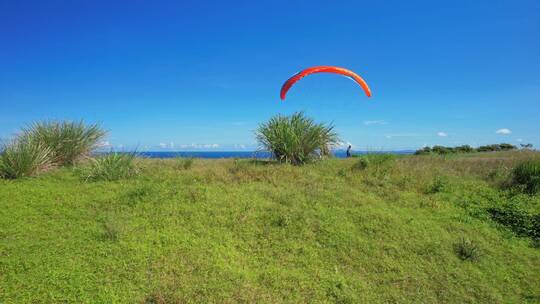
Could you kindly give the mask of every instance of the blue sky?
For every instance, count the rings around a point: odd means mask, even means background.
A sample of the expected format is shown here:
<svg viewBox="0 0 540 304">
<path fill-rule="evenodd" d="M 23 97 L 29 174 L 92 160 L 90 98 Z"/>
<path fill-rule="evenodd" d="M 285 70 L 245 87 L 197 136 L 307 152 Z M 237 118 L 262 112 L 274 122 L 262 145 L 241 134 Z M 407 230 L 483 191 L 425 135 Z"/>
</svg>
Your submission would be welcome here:
<svg viewBox="0 0 540 304">
<path fill-rule="evenodd" d="M 36 120 L 62 119 L 98 122 L 110 132 L 108 142 L 117 148 L 148 150 L 232 150 L 251 149 L 256 145 L 253 132 L 257 125 L 274 115 L 302 111 L 320 121 L 332 122 L 344 141 L 352 143 L 356 149 L 385 150 L 416 148 L 426 145 L 442 144 L 446 145 L 529 142 L 540 147 L 540 32 L 540 1 L 353 1 L 20 1 L 0 0 L 0 138 L 10 137 L 22 126 Z M 366 98 L 361 89 L 344 76 L 320 74 L 304 79 L 291 89 L 284 103 L 279 100 L 280 85 L 290 76 L 301 69 L 316 65 L 338 65 L 354 70 L 367 81 L 374 93 L 371 99 Z"/>
</svg>

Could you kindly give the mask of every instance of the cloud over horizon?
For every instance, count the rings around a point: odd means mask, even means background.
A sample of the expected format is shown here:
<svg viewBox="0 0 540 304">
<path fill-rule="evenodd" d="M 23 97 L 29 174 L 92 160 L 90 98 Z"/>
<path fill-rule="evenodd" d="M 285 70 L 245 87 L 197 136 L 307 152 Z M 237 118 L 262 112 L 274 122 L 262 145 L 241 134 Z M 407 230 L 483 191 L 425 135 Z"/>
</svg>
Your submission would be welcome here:
<svg viewBox="0 0 540 304">
<path fill-rule="evenodd" d="M 447 133 L 443 132 L 439 132 L 436 134 L 440 137 L 446 137 L 449 135 Z"/>
<path fill-rule="evenodd" d="M 510 130 L 506 128 L 501 128 L 503 129 L 500 129 L 495 132 L 496 134 L 507 135 L 512 133 L 511 130 Z"/>
</svg>

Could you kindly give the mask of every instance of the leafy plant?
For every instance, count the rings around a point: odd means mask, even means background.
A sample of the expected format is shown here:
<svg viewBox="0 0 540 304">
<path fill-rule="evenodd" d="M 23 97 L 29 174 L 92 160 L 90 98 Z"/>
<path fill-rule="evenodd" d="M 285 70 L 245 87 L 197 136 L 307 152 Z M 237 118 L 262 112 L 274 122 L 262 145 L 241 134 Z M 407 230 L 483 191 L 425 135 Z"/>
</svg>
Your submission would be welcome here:
<svg viewBox="0 0 540 304">
<path fill-rule="evenodd" d="M 330 149 L 339 142 L 339 138 L 333 130 L 333 126 L 320 123 L 315 123 L 312 119 L 305 116 L 301 111 L 290 116 L 283 116 L 279 115 L 272 118 L 267 122 L 260 125 L 256 132 L 257 139 L 263 150 L 269 151 L 278 161 L 298 165 L 303 164 L 315 158 L 330 155 Z"/>
<path fill-rule="evenodd" d="M 540 160 L 530 160 L 521 163 L 515 167 L 513 171 L 512 182 L 515 185 L 522 188 L 526 193 L 533 194 L 537 194 L 540 190 Z"/>
<path fill-rule="evenodd" d="M 442 192 L 447 187 L 448 181 L 444 178 L 441 176 L 436 176 L 433 181 L 429 184 L 426 192 L 429 194 L 432 194 Z"/>
<path fill-rule="evenodd" d="M 511 203 L 498 207 L 487 209 L 493 220 L 511 229 L 515 233 L 520 236 L 525 236 L 530 237 L 536 240 L 540 240 L 540 214 L 532 214 L 520 205 L 515 203 Z"/>
<path fill-rule="evenodd" d="M 113 152 L 115 153 L 110 153 L 92 160 L 92 161 L 86 172 L 83 173 L 86 180 L 96 181 L 100 180 L 105 181 L 114 181 L 131 177 L 137 175 L 138 171 L 135 166 L 134 161 L 136 154 L 134 153 L 121 153 Z"/>
<path fill-rule="evenodd" d="M 37 174 L 41 171 L 51 167 L 51 150 L 47 147 L 29 137 L 22 135 L 10 142 L 5 146 L 0 154 L 0 177 L 12 179 L 32 176 Z"/>
<path fill-rule="evenodd" d="M 45 122 L 38 122 L 34 123 L 27 128 L 23 130 L 24 136 L 31 138 L 43 147 L 47 147 L 51 152 L 51 159 L 53 163 L 63 166 L 66 165 L 72 165 L 87 156 L 98 147 L 98 143 L 103 139 L 106 134 L 97 124 L 85 125 L 83 121 L 77 122 L 62 121 L 64 122 L 49 121 Z"/>
</svg>

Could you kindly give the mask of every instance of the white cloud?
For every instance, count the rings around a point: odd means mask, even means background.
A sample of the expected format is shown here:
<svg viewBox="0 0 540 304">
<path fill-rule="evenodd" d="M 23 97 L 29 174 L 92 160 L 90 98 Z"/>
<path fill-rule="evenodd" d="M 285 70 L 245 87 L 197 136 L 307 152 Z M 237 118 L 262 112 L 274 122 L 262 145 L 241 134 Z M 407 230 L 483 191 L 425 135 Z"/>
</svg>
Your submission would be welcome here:
<svg viewBox="0 0 540 304">
<path fill-rule="evenodd" d="M 165 143 L 159 143 L 160 148 L 164 148 L 162 149 L 167 148 L 167 144 Z"/>
<path fill-rule="evenodd" d="M 523 139 L 519 138 L 518 137 L 517 142 L 523 142 Z"/>
<path fill-rule="evenodd" d="M 512 133 L 511 130 L 510 130 L 506 128 L 501 128 L 503 129 L 500 129 L 495 132 L 496 134 L 507 135 Z"/>
<path fill-rule="evenodd" d="M 371 125 L 384 125 L 388 124 L 388 122 L 384 120 L 369 120 L 367 121 L 363 121 L 364 125 L 368 126 Z"/>
<path fill-rule="evenodd" d="M 439 132 L 436 134 L 440 137 L 446 137 L 449 135 L 447 133 L 443 132 Z"/>
</svg>

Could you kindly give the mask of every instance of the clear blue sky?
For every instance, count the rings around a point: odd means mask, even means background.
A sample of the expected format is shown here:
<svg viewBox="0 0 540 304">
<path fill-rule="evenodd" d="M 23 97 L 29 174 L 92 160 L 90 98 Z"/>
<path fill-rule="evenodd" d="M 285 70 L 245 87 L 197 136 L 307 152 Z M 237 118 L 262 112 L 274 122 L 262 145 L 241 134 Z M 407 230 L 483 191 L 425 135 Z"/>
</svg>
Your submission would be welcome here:
<svg viewBox="0 0 540 304">
<path fill-rule="evenodd" d="M 36 120 L 65 119 L 101 123 L 110 133 L 108 140 L 113 146 L 157 150 L 166 143 L 168 149 L 212 149 L 231 150 L 255 147 L 253 131 L 259 123 L 278 113 L 289 114 L 300 110 L 320 121 L 333 122 L 342 139 L 360 149 L 382 150 L 413 148 L 436 144 L 444 145 L 530 142 L 540 147 L 540 1 L 286 1 L 22 1 L 0 0 L 0 138 L 8 138 L 22 126 Z M 346 67 L 359 73 L 371 86 L 373 98 L 366 98 L 361 89 L 345 77 L 319 74 L 304 79 L 291 89 L 285 102 L 279 101 L 279 90 L 283 81 L 299 70 L 314 65 L 334 65 Z"/>
</svg>

